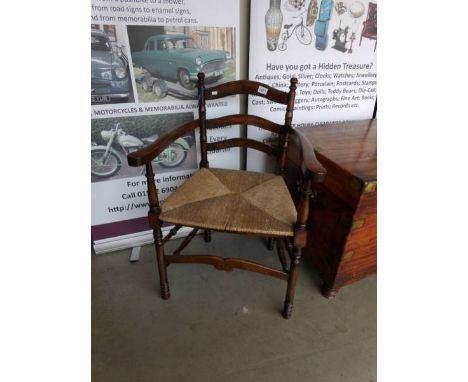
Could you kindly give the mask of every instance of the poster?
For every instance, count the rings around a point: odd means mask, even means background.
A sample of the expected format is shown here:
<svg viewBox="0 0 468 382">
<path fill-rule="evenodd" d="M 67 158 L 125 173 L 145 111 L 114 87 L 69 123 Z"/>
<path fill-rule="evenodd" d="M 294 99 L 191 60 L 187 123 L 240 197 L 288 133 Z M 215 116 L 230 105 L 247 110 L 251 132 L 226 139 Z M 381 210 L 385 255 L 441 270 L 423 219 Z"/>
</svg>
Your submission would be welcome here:
<svg viewBox="0 0 468 382">
<path fill-rule="evenodd" d="M 292 76 L 298 77 L 295 107 L 292 127 L 312 127 L 320 123 L 365 119 L 372 118 L 377 96 L 377 65 L 376 60 L 377 38 L 377 1 L 359 0 L 338 1 L 328 0 L 257 0 L 251 2 L 249 75 L 249 79 L 262 82 L 285 91 L 289 91 L 289 81 Z M 263 98 L 249 97 L 248 112 L 255 115 L 267 115 L 277 123 L 284 123 L 285 106 L 272 103 Z M 273 171 L 274 162 L 260 152 L 249 149 L 247 155 L 247 169 L 257 171 Z M 270 132 L 251 126 L 248 130 L 249 137 L 267 143 L 273 138 Z"/>
<path fill-rule="evenodd" d="M 136 2 L 120 0 L 93 0 L 91 6 L 91 176 L 92 198 L 92 237 L 96 253 L 153 242 L 147 221 L 148 205 L 146 179 L 143 168 L 128 167 L 127 154 L 148 145 L 164 133 L 198 117 L 196 74 L 200 71 L 205 72 L 207 87 L 238 79 L 239 73 L 239 2 L 230 0 L 143 0 Z M 198 131 L 178 139 L 152 162 L 161 203 L 196 170 L 200 160 Z M 239 112 L 239 95 L 207 102 L 207 114 L 210 119 Z M 210 165 L 239 169 L 239 148 L 231 148 L 210 153 Z M 208 142 L 239 136 L 239 126 L 228 126 L 208 131 Z"/>
</svg>

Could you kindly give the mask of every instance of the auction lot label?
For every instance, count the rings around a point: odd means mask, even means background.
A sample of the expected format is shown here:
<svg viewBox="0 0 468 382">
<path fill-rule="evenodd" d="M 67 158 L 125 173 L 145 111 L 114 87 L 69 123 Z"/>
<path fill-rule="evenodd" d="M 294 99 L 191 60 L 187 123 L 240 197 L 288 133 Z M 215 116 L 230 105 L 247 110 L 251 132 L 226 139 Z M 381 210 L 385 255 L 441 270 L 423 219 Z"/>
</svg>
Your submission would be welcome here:
<svg viewBox="0 0 468 382">
<path fill-rule="evenodd" d="M 293 127 L 312 127 L 321 123 L 372 118 L 377 96 L 377 67 L 376 62 L 377 30 L 377 1 L 371 2 L 364 0 L 335 2 L 331 0 L 257 0 L 251 2 L 251 14 L 249 79 L 266 83 L 281 90 L 289 91 L 289 79 L 293 76 L 298 77 L 293 123 Z M 259 97 L 249 97 L 248 113 L 268 117 L 278 123 L 284 123 L 284 119 L 286 107 Z M 272 170 L 273 163 L 263 153 L 253 150 L 248 150 L 247 159 L 248 169 L 256 171 Z M 267 131 L 251 126 L 248 130 L 249 137 L 267 143 L 274 137 Z"/>
<path fill-rule="evenodd" d="M 135 168 L 127 165 L 127 154 L 154 142 L 159 136 L 198 117 L 196 75 L 200 71 L 206 72 L 207 87 L 238 79 L 239 67 L 239 0 L 153 0 L 129 1 L 123 0 L 91 0 L 91 133 L 92 233 L 94 244 L 150 230 L 147 223 L 142 224 L 148 212 L 147 185 L 143 167 Z M 200 159 L 198 130 L 177 140 L 152 162 L 160 198 L 162 202 L 197 169 Z M 239 112 L 239 96 L 207 102 L 207 114 L 210 119 Z M 239 149 L 233 148 L 210 153 L 210 165 L 238 169 L 240 164 Z M 209 142 L 239 136 L 239 126 L 229 126 L 211 130 L 207 133 Z"/>
</svg>

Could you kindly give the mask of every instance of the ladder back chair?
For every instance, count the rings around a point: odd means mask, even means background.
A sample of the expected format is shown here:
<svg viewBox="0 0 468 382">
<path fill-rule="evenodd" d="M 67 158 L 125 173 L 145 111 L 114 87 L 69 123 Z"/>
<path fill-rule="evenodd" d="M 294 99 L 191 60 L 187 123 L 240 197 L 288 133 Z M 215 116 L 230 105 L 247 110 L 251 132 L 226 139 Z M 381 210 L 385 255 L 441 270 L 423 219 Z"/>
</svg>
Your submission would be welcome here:
<svg viewBox="0 0 468 382">
<path fill-rule="evenodd" d="M 292 134 L 300 134 L 291 128 L 297 82 L 296 78 L 291 78 L 289 92 L 284 92 L 259 82 L 244 80 L 230 82 L 206 89 L 204 73 L 198 73 L 198 86 L 199 119 L 184 124 L 165 134 L 152 144 L 128 155 L 129 166 L 145 166 L 149 201 L 149 223 L 153 232 L 162 298 L 167 300 L 170 296 L 167 266 L 176 263 L 193 263 L 210 264 L 219 270 L 230 271 L 237 268 L 259 273 L 287 281 L 286 295 L 282 312 L 283 318 L 289 318 L 292 313 L 297 275 L 302 249 L 306 244 L 309 209 L 313 183 L 323 182 L 326 171 L 316 159 L 313 148 L 308 141 L 299 136 L 303 162 L 301 190 L 295 205 L 284 180 L 289 139 Z M 207 243 L 211 240 L 211 231 L 221 231 L 269 238 L 269 246 L 272 250 L 275 242 L 282 269 L 277 269 L 255 262 L 238 258 L 227 258 L 211 255 L 181 255 L 182 250 L 186 247 L 200 229 L 204 230 L 204 238 Z M 165 150 L 171 142 L 199 127 L 201 159 L 198 170 L 160 205 L 151 161 Z M 285 121 L 283 126 L 261 117 L 247 114 L 231 115 L 213 119 L 206 119 L 206 101 L 237 94 L 256 95 L 286 106 Z M 236 170 L 209 168 L 208 152 L 230 147 L 241 147 L 259 150 L 278 159 L 276 174 Z M 207 144 L 207 130 L 237 124 L 253 125 L 275 133 L 279 143 L 271 146 L 253 139 L 233 138 Z M 164 245 L 183 226 L 192 227 L 191 231 L 172 255 L 165 255 Z M 163 238 L 161 228 L 164 221 L 175 226 Z M 290 259 L 288 263 L 286 253 Z"/>
<path fill-rule="evenodd" d="M 361 46 L 362 41 L 363 37 L 370 39 L 375 40 L 374 51 L 375 53 L 377 42 L 377 4 L 375 3 L 369 2 L 368 9 L 367 18 L 363 23 L 363 27 L 360 39 L 359 46 Z"/>
</svg>

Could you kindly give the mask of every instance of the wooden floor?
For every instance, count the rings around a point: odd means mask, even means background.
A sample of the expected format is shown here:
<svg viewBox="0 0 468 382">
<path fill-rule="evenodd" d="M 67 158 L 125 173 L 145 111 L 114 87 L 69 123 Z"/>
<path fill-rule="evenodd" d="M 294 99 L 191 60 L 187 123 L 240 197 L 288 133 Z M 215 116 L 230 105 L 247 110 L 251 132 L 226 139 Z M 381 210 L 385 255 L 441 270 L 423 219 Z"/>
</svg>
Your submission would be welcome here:
<svg viewBox="0 0 468 382">
<path fill-rule="evenodd" d="M 304 263 L 300 271 L 293 315 L 289 321 L 280 316 L 286 285 L 284 281 L 240 270 L 229 273 L 217 271 L 212 266 L 175 264 L 167 268 L 171 289 L 171 299 L 167 301 L 160 300 L 152 246 L 142 247 L 141 260 L 137 263 L 128 263 L 130 250 L 92 257 L 92 382 L 221 381 L 263 381 L 376 382 L 376 276 L 342 289 L 335 300 L 329 301 L 320 295 L 318 276 Z M 260 239 L 213 233 L 213 241 L 207 245 L 199 234 L 185 250 L 187 254 L 198 252 L 248 258 L 281 268 L 275 252 L 269 252 Z M 179 240 L 168 243 L 167 249 L 175 249 Z"/>
</svg>

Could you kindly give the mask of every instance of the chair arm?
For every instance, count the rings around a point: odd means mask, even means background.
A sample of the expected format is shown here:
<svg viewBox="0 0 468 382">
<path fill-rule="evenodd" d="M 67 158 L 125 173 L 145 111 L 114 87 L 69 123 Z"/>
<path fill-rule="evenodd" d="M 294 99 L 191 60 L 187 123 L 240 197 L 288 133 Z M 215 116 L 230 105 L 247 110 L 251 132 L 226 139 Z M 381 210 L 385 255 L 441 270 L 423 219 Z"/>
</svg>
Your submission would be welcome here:
<svg viewBox="0 0 468 382">
<path fill-rule="evenodd" d="M 297 135 L 300 141 L 301 155 L 303 163 L 303 168 L 305 165 L 305 171 L 303 170 L 305 176 L 310 178 L 313 182 L 318 183 L 322 182 L 325 178 L 327 171 L 317 159 L 315 155 L 315 150 L 312 144 L 308 138 L 299 130 L 292 130 L 292 133 Z"/>
<path fill-rule="evenodd" d="M 170 144 L 180 137 L 191 131 L 196 129 L 199 125 L 199 119 L 194 120 L 179 126 L 175 129 L 171 131 L 164 134 L 151 144 L 135 152 L 133 152 L 127 155 L 128 164 L 133 167 L 140 166 L 151 162 L 155 158 L 163 152 Z"/>
</svg>

